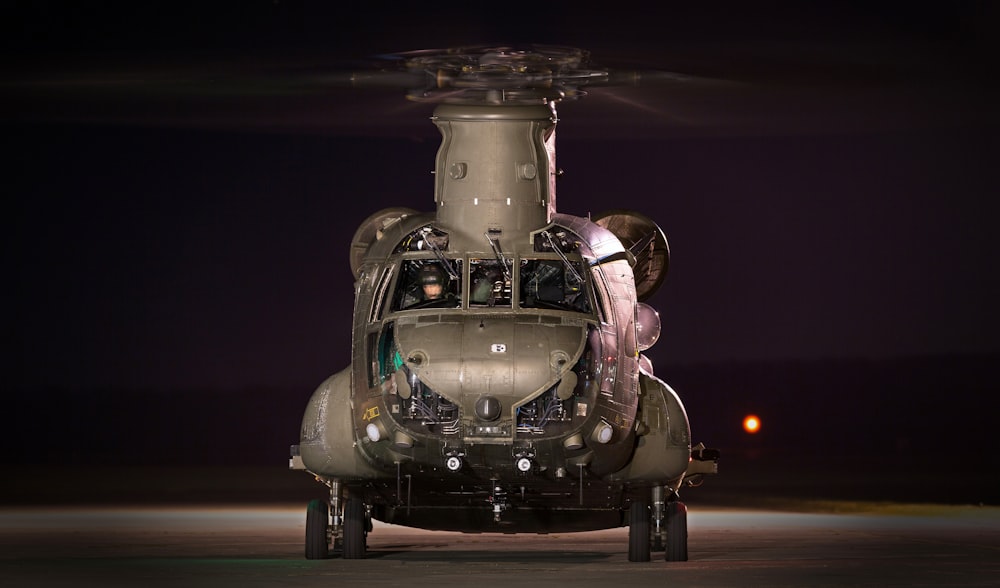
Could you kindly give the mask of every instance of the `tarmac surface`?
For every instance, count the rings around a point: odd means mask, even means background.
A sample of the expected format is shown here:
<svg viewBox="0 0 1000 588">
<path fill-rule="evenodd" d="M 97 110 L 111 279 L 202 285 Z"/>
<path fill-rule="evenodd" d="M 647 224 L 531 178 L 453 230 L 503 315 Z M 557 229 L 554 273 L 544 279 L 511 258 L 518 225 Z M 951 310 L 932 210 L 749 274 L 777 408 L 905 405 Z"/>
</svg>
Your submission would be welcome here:
<svg viewBox="0 0 1000 588">
<path fill-rule="evenodd" d="M 790 470 L 783 459 L 730 453 L 723 474 L 681 494 L 689 509 L 689 562 L 666 562 L 658 551 L 648 563 L 629 563 L 627 527 L 596 532 L 538 535 L 466 534 L 425 531 L 376 523 L 366 560 L 307 560 L 303 557 L 306 502 L 324 495 L 325 488 L 307 476 L 278 465 L 262 467 L 95 467 L 7 466 L 0 488 L 0 583 L 1 587 L 139 586 L 143 588 L 253 586 L 437 586 L 571 586 L 575 588 L 623 586 L 997 586 L 1000 573 L 1000 476 L 990 468 L 964 468 L 967 474 L 942 485 L 939 473 L 902 462 L 804 460 Z"/>
<path fill-rule="evenodd" d="M 0 510 L 0 586 L 142 586 L 148 588 L 174 586 L 478 586 L 511 585 L 597 587 L 612 584 L 698 586 L 996 586 L 1000 574 L 1000 510 L 994 507 L 914 505 L 844 505 L 852 512 L 831 512 L 837 508 L 828 504 L 819 512 L 806 512 L 692 507 L 689 516 L 689 562 L 667 562 L 655 551 L 651 563 L 627 562 L 627 529 L 548 535 L 467 534 L 424 531 L 376 523 L 365 560 L 307 560 L 303 558 L 304 508 L 297 506 L 68 507 L 64 508 L 22 507 Z"/>
</svg>

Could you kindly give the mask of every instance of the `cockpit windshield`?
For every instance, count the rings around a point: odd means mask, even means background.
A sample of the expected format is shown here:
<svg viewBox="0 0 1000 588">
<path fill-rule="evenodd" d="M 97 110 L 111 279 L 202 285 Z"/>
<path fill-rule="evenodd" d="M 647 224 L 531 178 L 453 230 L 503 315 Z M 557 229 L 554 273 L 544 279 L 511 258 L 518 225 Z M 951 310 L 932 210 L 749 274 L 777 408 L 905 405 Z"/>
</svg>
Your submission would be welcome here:
<svg viewBox="0 0 1000 588">
<path fill-rule="evenodd" d="M 470 307 L 482 306 L 489 307 L 503 307 L 510 308 L 512 304 L 511 287 L 510 280 L 506 279 L 501 262 L 495 259 L 477 259 L 473 258 L 469 260 L 470 274 Z"/>
<path fill-rule="evenodd" d="M 426 308 L 457 308 L 461 306 L 461 260 L 446 260 L 451 267 L 446 267 L 443 261 L 435 259 L 404 260 L 393 298 L 392 311 Z"/>
<path fill-rule="evenodd" d="M 538 308 L 573 311 L 590 313 L 592 307 L 580 277 L 583 273 L 580 262 L 556 259 L 521 259 L 519 268 L 520 304 L 521 308 Z"/>
</svg>

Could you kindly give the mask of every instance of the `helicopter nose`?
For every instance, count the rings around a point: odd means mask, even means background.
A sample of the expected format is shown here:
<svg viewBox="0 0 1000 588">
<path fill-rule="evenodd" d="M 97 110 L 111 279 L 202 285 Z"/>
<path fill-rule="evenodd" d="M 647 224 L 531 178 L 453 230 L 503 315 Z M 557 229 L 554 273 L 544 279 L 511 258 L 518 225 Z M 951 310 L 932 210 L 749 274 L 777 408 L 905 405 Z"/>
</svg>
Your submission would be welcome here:
<svg viewBox="0 0 1000 588">
<path fill-rule="evenodd" d="M 488 422 L 496 420 L 500 416 L 502 408 L 500 401 L 496 398 L 492 396 L 483 396 L 476 401 L 475 408 L 475 414 L 480 420 Z"/>
</svg>

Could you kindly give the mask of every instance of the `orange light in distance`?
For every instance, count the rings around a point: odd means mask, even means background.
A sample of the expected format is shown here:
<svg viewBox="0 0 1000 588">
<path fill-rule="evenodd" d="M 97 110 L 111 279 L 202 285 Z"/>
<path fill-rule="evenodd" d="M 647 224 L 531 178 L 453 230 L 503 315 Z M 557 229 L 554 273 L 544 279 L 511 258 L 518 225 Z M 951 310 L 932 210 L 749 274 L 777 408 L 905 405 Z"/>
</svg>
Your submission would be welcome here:
<svg viewBox="0 0 1000 588">
<path fill-rule="evenodd" d="M 755 415 L 750 414 L 746 416 L 743 421 L 743 426 L 744 430 L 748 433 L 753 434 L 757 433 L 760 429 L 761 424 L 759 418 Z"/>
</svg>

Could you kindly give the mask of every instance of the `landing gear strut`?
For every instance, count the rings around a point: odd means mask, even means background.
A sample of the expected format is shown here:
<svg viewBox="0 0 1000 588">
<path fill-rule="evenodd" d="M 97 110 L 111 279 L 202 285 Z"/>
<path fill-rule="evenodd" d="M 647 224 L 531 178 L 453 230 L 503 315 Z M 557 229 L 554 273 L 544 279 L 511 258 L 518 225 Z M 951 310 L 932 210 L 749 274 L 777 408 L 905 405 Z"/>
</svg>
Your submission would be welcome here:
<svg viewBox="0 0 1000 588">
<path fill-rule="evenodd" d="M 665 494 L 663 486 L 656 486 L 652 488 L 652 522 L 653 526 L 652 531 L 652 550 L 658 552 L 665 551 L 666 535 L 666 505 L 664 496 Z"/>
</svg>

